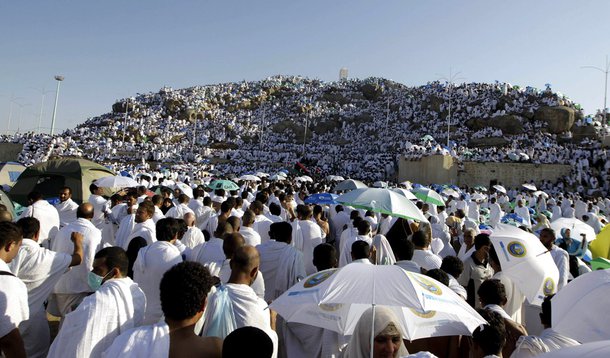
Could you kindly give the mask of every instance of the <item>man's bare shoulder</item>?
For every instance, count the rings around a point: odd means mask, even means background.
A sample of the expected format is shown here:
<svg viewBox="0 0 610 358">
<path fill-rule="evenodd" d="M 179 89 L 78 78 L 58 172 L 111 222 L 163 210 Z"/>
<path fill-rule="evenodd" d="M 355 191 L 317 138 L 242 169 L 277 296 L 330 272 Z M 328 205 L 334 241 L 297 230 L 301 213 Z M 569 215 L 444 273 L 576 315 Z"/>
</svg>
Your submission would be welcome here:
<svg viewBox="0 0 610 358">
<path fill-rule="evenodd" d="M 177 343 L 174 347 L 170 347 L 170 353 L 169 358 L 193 357 L 206 358 L 222 358 L 222 345 L 223 341 L 217 337 L 203 337 L 193 336 L 188 339 L 181 342 L 175 342 Z"/>
</svg>

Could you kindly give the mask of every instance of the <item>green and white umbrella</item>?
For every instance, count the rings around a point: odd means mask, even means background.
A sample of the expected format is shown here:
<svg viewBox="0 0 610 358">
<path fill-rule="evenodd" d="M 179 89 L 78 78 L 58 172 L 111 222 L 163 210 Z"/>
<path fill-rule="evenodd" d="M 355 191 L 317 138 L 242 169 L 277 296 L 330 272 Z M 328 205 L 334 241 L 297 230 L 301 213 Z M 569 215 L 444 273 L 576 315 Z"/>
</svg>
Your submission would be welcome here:
<svg viewBox="0 0 610 358">
<path fill-rule="evenodd" d="M 358 189 L 363 188 L 367 188 L 368 186 L 360 181 L 352 179 L 347 179 L 338 184 L 334 187 L 333 191 L 342 191 Z"/>
<path fill-rule="evenodd" d="M 235 183 L 233 181 L 227 180 L 214 180 L 207 186 L 210 188 L 215 190 L 219 189 L 230 190 L 239 190 L 239 186 Z"/>
<path fill-rule="evenodd" d="M 431 189 L 422 187 L 418 188 L 412 190 L 412 193 L 420 200 L 427 203 L 439 206 L 446 206 L 444 199 L 438 193 Z"/>
<path fill-rule="evenodd" d="M 397 217 L 425 222 L 429 222 L 417 207 L 417 206 L 404 196 L 388 189 L 378 188 L 363 188 L 353 190 L 338 197 L 335 201 L 355 208 L 369 210 Z"/>
</svg>

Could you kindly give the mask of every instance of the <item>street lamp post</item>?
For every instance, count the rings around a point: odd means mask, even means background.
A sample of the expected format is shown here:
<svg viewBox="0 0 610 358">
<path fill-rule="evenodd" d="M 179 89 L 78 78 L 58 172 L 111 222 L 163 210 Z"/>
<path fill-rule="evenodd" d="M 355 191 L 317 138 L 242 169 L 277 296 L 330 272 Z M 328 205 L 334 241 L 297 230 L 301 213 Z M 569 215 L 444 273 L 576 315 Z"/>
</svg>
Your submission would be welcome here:
<svg viewBox="0 0 610 358">
<path fill-rule="evenodd" d="M 607 112 L 607 96 L 608 78 L 608 74 L 610 71 L 610 62 L 608 61 L 608 57 L 606 54 L 605 68 L 601 68 L 596 66 L 581 66 L 581 68 L 585 68 L 594 69 L 599 71 L 603 73 L 605 77 L 604 94 L 603 115 L 604 116 L 603 121 L 606 122 L 607 120 L 606 116 Z"/>
<path fill-rule="evenodd" d="M 37 129 L 37 133 L 40 134 L 41 132 L 41 127 L 43 112 L 45 98 L 47 93 L 51 93 L 54 91 L 46 91 L 43 87 L 42 89 L 31 87 L 33 89 L 41 93 L 41 101 L 39 115 Z"/>
<path fill-rule="evenodd" d="M 54 78 L 57 82 L 55 101 L 52 120 L 50 134 L 51 136 L 54 135 L 55 124 L 56 120 L 56 116 L 58 101 L 59 91 L 60 87 L 60 83 L 64 80 L 64 76 L 58 75 L 57 74 Z"/>
<path fill-rule="evenodd" d="M 23 98 L 19 97 L 15 97 L 14 95 L 11 95 L 11 97 L 9 107 L 9 112 L 7 128 L 6 135 L 10 134 L 10 130 L 12 119 L 13 107 L 13 103 L 20 105 L 19 104 L 19 103 L 15 101 Z"/>
<path fill-rule="evenodd" d="M 450 67 L 449 77 L 445 77 L 439 78 L 446 81 L 448 86 L 449 99 L 449 103 L 447 121 L 447 150 L 449 150 L 450 138 L 450 124 L 451 120 L 452 100 L 452 86 L 455 81 L 459 79 L 464 79 L 456 77 L 462 72 L 458 72 L 454 74 L 452 72 L 452 68 Z"/>
<path fill-rule="evenodd" d="M 32 105 L 30 103 L 22 104 L 15 102 L 19 107 L 18 125 L 18 127 L 16 133 L 19 133 L 20 129 L 20 127 L 22 116 L 23 107 L 24 107 Z"/>
</svg>

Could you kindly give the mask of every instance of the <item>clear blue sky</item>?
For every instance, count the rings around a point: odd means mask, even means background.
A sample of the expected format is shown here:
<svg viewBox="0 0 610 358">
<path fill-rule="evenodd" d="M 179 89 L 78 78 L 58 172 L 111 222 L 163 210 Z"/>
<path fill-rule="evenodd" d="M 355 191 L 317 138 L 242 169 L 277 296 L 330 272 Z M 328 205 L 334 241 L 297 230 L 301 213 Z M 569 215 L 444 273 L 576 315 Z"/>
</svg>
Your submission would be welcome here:
<svg viewBox="0 0 610 358">
<path fill-rule="evenodd" d="M 348 67 L 350 77 L 382 76 L 409 85 L 420 85 L 448 74 L 450 67 L 468 82 L 492 82 L 496 80 L 543 88 L 546 82 L 584 106 L 588 114 L 603 106 L 603 74 L 593 70 L 580 69 L 584 65 L 604 66 L 605 55 L 610 53 L 610 1 L 520 0 L 503 1 L 365 0 L 334 1 L 330 0 L 284 1 L 122 0 L 84 1 L 46 0 L 10 1 L 0 2 L 0 134 L 6 131 L 11 93 L 22 105 L 20 130 L 35 129 L 38 122 L 42 89 L 55 90 L 54 74 L 65 75 L 60 92 L 57 129 L 70 128 L 92 116 L 108 112 L 115 100 L 140 92 L 157 91 L 165 85 L 177 88 L 239 80 L 258 80 L 275 74 L 298 75 L 334 81 L 341 67 Z M 54 93 L 46 95 L 42 127 L 50 127 Z M 15 104 L 11 130 L 16 130 L 20 108 Z"/>
</svg>

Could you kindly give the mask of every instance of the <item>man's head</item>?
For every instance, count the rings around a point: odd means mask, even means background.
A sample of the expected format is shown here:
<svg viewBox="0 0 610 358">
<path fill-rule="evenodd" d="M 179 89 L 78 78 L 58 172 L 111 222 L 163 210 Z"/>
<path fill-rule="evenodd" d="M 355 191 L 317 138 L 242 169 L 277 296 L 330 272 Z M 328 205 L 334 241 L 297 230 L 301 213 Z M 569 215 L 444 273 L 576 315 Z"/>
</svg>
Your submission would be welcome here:
<svg viewBox="0 0 610 358">
<path fill-rule="evenodd" d="M 89 187 L 89 191 L 94 195 L 100 195 L 101 193 L 101 188 L 100 188 L 96 185 L 93 183 L 91 183 Z"/>
<path fill-rule="evenodd" d="M 468 246 L 472 246 L 474 243 L 474 239 L 476 235 L 476 231 L 475 230 L 471 228 L 468 228 L 464 230 L 464 235 L 463 233 L 464 239 L 464 244 L 466 244 L 468 248 Z"/>
<path fill-rule="evenodd" d="M 491 246 L 491 241 L 489 235 L 485 234 L 480 234 L 475 237 L 474 242 L 475 249 L 477 252 L 479 254 L 486 258 L 488 257 L 490 248 Z"/>
<path fill-rule="evenodd" d="M 192 212 L 188 212 L 186 213 L 185 213 L 183 218 L 187 226 L 190 227 L 194 226 L 196 218 L 196 217 Z"/>
<path fill-rule="evenodd" d="M 125 197 L 125 202 L 127 206 L 131 208 L 132 207 L 136 205 L 138 201 L 138 197 L 137 192 L 131 191 L 132 192 L 128 192 Z"/>
<path fill-rule="evenodd" d="M 357 224 L 358 235 L 369 235 L 371 231 L 371 227 L 370 223 L 366 220 L 362 220 Z"/>
<path fill-rule="evenodd" d="M 0 210 L 0 222 L 11 222 L 13 221 L 13 217 L 10 211 L 9 211 L 5 209 L 4 210 Z"/>
<path fill-rule="evenodd" d="M 298 205 L 297 208 L 297 215 L 300 221 L 301 220 L 308 220 L 312 218 L 313 212 L 310 206 L 308 205 Z"/>
<path fill-rule="evenodd" d="M 223 239 L 223 251 L 227 259 L 232 259 L 236 250 L 241 247 L 245 245 L 245 241 L 243 236 L 238 232 L 232 232 L 234 233 L 225 234 L 222 239 Z"/>
<path fill-rule="evenodd" d="M 357 240 L 352 244 L 351 249 L 351 254 L 352 260 L 367 259 L 370 257 L 370 245 L 365 241 L 361 240 Z"/>
<path fill-rule="evenodd" d="M 261 215 L 263 213 L 264 207 L 263 203 L 261 201 L 255 200 L 256 201 L 252 202 L 249 208 L 251 210 L 257 215 Z"/>
<path fill-rule="evenodd" d="M 220 206 L 221 215 L 229 215 L 231 211 L 233 208 L 233 204 L 227 200 L 225 200 Z"/>
<path fill-rule="evenodd" d="M 161 208 L 161 207 L 163 203 L 163 196 L 157 194 L 152 197 L 152 202 L 156 207 Z"/>
<path fill-rule="evenodd" d="M 198 321 L 203 314 L 207 300 L 207 296 L 212 286 L 212 278 L 208 269 L 199 263 L 195 262 L 185 261 L 174 266 L 163 274 L 160 284 L 160 293 L 161 307 L 165 317 L 166 322 L 170 324 L 175 322 L 188 320 L 194 322 Z"/>
<path fill-rule="evenodd" d="M 93 267 L 92 272 L 99 277 L 102 277 L 100 284 L 114 278 L 120 278 L 127 277 L 129 264 L 129 260 L 126 251 L 119 247 L 107 247 L 102 249 L 95 254 L 92 266 Z"/>
<path fill-rule="evenodd" d="M 152 219 L 153 216 L 155 211 L 153 202 L 147 201 L 143 201 L 138 207 L 135 214 L 135 222 L 138 223 L 142 223 L 150 219 Z"/>
<path fill-rule="evenodd" d="M 65 186 L 61 188 L 59 192 L 59 196 L 60 202 L 64 202 L 71 198 L 72 196 L 72 191 L 70 187 Z"/>
<path fill-rule="evenodd" d="M 550 250 L 552 247 L 556 239 L 555 232 L 553 229 L 547 228 L 545 228 L 541 230 L 540 235 L 540 240 L 541 242 L 546 248 Z"/>
<path fill-rule="evenodd" d="M 247 227 L 252 227 L 252 226 L 254 223 L 256 215 L 253 211 L 249 210 L 246 210 L 243 215 L 242 218 L 242 226 Z"/>
<path fill-rule="evenodd" d="M 270 239 L 280 242 L 283 242 L 289 245 L 292 241 L 292 227 L 289 223 L 285 222 L 277 222 L 279 223 L 274 223 L 270 225 L 269 235 Z"/>
<path fill-rule="evenodd" d="M 415 249 L 426 249 L 428 248 L 430 244 L 430 240 L 428 236 L 424 231 L 418 230 L 413 234 L 412 239 L 413 244 L 415 247 Z"/>
<path fill-rule="evenodd" d="M 180 194 L 178 197 L 178 202 L 181 204 L 187 204 L 189 203 L 190 199 L 186 194 Z"/>
<path fill-rule="evenodd" d="M 279 216 L 281 213 L 281 207 L 276 203 L 274 202 L 269 205 L 269 210 L 272 215 Z"/>
<path fill-rule="evenodd" d="M 453 256 L 446 256 L 442 261 L 440 269 L 454 277 L 457 280 L 463 272 L 464 268 L 463 262 L 457 257 Z"/>
<path fill-rule="evenodd" d="M 25 217 L 18 220 L 17 225 L 21 228 L 23 238 L 32 239 L 30 240 L 38 241 L 40 230 L 40 224 L 39 220 L 33 217 Z"/>
<path fill-rule="evenodd" d="M 252 246 L 246 245 L 236 249 L 230 263 L 231 271 L 231 277 L 229 282 L 234 283 L 243 283 L 249 285 L 253 283 L 258 273 L 260 261 L 258 250 Z"/>
<path fill-rule="evenodd" d="M 23 238 L 21 230 L 17 224 L 10 222 L 0 222 L 0 259 L 6 263 L 10 263 L 17 254 Z"/>
<path fill-rule="evenodd" d="M 264 358 L 271 358 L 273 355 L 273 342 L 267 333 L 258 328 L 250 326 L 245 326 L 232 331 L 224 340 L 222 350 L 222 357 L 225 358 L 243 357 Z M 254 353 L 252 347 L 257 347 Z"/>
<path fill-rule="evenodd" d="M 447 286 L 449 285 L 449 277 L 446 272 L 441 269 L 432 269 L 427 271 L 426 271 L 425 275 L 434 279 Z"/>
<path fill-rule="evenodd" d="M 136 190 L 136 192 L 138 196 L 142 196 L 146 195 L 147 191 L 147 190 L 146 186 L 138 186 Z"/>
<path fill-rule="evenodd" d="M 506 330 L 504 320 L 499 313 L 489 310 L 479 309 L 477 311 L 488 323 L 476 328 L 472 334 L 473 344 L 471 353 L 471 356 L 477 358 L 492 355 L 499 356 L 506 342 Z"/>
<path fill-rule="evenodd" d="M 31 191 L 27 196 L 27 200 L 29 205 L 30 205 L 38 201 L 43 199 L 43 197 L 41 193 L 36 191 Z"/>
<path fill-rule="evenodd" d="M 477 293 L 483 307 L 489 304 L 493 304 L 501 306 L 505 305 L 507 301 L 506 293 L 504 285 L 499 280 L 495 279 L 488 279 L 481 283 Z"/>
<path fill-rule="evenodd" d="M 338 264 L 336 250 L 334 246 L 327 243 L 323 243 L 318 245 L 314 248 L 313 255 L 313 263 L 319 272 L 320 271 L 332 268 L 336 268 Z"/>
<path fill-rule="evenodd" d="M 88 203 L 83 203 L 78 206 L 76 214 L 77 218 L 81 218 L 85 219 L 90 220 L 93 218 L 94 214 L 94 208 L 92 204 Z"/>
<path fill-rule="evenodd" d="M 211 197 L 207 196 L 203 198 L 203 206 L 210 207 L 212 205 L 212 201 Z"/>
<path fill-rule="evenodd" d="M 233 227 L 232 225 L 225 221 L 220 221 L 216 229 L 213 234 L 214 234 L 214 237 L 219 238 L 225 237 L 223 236 L 228 233 L 232 233 L 236 231 Z"/>
<path fill-rule="evenodd" d="M 164 218 L 159 220 L 156 224 L 156 237 L 158 241 L 163 241 L 172 242 L 177 239 L 181 229 L 180 223 L 174 218 Z"/>
</svg>

